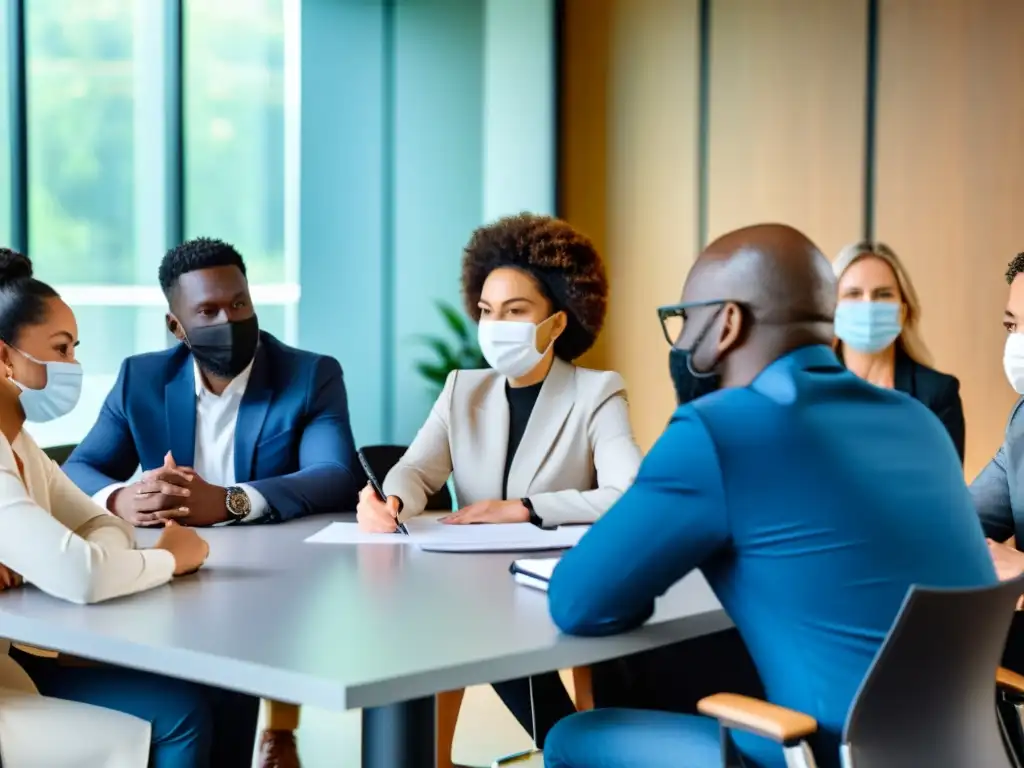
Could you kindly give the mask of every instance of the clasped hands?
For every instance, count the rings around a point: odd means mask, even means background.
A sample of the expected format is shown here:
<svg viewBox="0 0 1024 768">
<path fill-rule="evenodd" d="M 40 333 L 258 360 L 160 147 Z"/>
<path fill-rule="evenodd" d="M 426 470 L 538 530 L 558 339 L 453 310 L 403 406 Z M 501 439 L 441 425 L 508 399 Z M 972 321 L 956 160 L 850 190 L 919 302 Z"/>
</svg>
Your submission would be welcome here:
<svg viewBox="0 0 1024 768">
<path fill-rule="evenodd" d="M 207 482 L 190 467 L 179 467 L 174 460 L 172 454 L 168 451 L 162 467 L 146 471 L 138 482 L 117 490 L 108 500 L 107 505 L 109 510 L 133 525 L 143 527 L 163 526 L 167 520 L 176 520 L 188 526 L 208 526 L 227 520 L 226 489 Z"/>
<path fill-rule="evenodd" d="M 999 581 L 1007 581 L 1018 577 L 1024 574 L 1024 552 L 1019 551 L 1016 547 L 994 541 L 990 539 L 986 539 Z M 1017 610 L 1024 608 L 1024 596 L 1017 602 Z"/>
<path fill-rule="evenodd" d="M 440 519 L 441 523 L 450 524 L 497 523 L 517 523 L 528 522 L 530 518 L 529 511 L 521 501 L 517 500 L 490 500 L 473 503 Z M 396 531 L 400 505 L 399 499 L 394 496 L 388 497 L 387 501 L 381 501 L 372 487 L 368 485 L 360 492 L 357 507 L 357 521 L 361 529 L 376 533 L 392 533 Z"/>
</svg>

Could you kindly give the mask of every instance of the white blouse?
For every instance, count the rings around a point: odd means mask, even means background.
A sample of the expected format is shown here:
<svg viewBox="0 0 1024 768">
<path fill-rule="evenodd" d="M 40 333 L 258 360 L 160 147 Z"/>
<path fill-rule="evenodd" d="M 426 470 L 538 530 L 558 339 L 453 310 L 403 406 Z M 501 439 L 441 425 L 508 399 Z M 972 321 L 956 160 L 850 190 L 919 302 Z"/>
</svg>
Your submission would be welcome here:
<svg viewBox="0 0 1024 768">
<path fill-rule="evenodd" d="M 149 589 L 167 583 L 173 576 L 175 562 L 172 553 L 158 549 L 136 550 L 132 527 L 100 507 L 74 484 L 23 430 L 12 444 L 0 433 L 0 563 L 17 572 L 41 590 L 63 600 L 81 604 L 93 603 Z M 24 466 L 24 484 L 15 456 L 15 451 Z"/>
</svg>

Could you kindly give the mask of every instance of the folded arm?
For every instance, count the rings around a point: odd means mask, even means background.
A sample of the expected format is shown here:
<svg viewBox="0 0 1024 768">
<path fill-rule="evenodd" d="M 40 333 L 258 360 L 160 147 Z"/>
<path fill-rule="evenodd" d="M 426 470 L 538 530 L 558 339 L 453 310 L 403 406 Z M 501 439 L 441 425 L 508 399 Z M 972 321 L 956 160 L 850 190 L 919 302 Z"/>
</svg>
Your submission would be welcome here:
<svg viewBox="0 0 1024 768">
<path fill-rule="evenodd" d="M 20 480 L 10 447 L 0 440 L 0 562 L 16 571 L 43 591 L 61 599 L 81 604 L 97 602 L 159 586 L 171 579 L 175 565 L 173 555 L 163 550 L 136 551 L 130 526 L 105 512 L 80 490 L 54 465 L 49 480 L 52 515 L 32 501 Z"/>
<path fill-rule="evenodd" d="M 616 387 L 600 404 L 593 414 L 588 431 L 588 437 L 592 450 L 597 479 L 597 488 L 589 491 L 567 490 L 531 495 L 530 500 L 536 513 L 546 525 L 555 525 L 577 523 L 592 523 L 610 509 L 635 480 L 642 457 L 632 433 L 624 390 Z"/>
<path fill-rule="evenodd" d="M 451 400 L 458 371 L 450 374 L 426 421 L 401 459 L 388 473 L 383 482 L 383 490 L 386 496 L 394 496 L 402 500 L 401 520 L 405 520 L 419 514 L 423 511 L 430 496 L 439 491 L 452 473 L 452 463 L 448 427 Z"/>
<path fill-rule="evenodd" d="M 84 439 L 76 448 L 63 467 L 64 471 L 78 487 L 91 496 L 97 496 L 106 489 L 111 489 L 128 481 L 138 468 L 139 458 L 134 439 L 129 427 L 124 408 L 124 396 L 129 376 L 129 367 L 127 361 L 122 365 L 117 381 L 106 399 L 96 422 Z M 103 502 L 97 497 L 98 504 Z M 152 386 L 144 382 L 143 386 Z"/>
<path fill-rule="evenodd" d="M 340 365 L 332 358 L 323 358 L 318 365 L 309 394 L 308 421 L 302 431 L 299 446 L 299 470 L 287 475 L 254 481 L 247 484 L 259 494 L 273 512 L 273 520 L 285 521 L 307 515 L 355 508 L 356 498 L 361 482 L 361 473 L 356 471 L 356 454 L 347 405 L 347 396 Z"/>
<path fill-rule="evenodd" d="M 584 635 L 607 635 L 626 631 L 644 623 L 654 611 L 654 600 L 685 575 L 730 543 L 730 538 L 721 473 L 714 444 L 693 408 L 679 409 L 667 429 L 643 461 L 635 482 L 621 498 L 564 557 L 554 572 L 549 588 L 550 610 L 555 623 L 566 633 Z"/>
</svg>

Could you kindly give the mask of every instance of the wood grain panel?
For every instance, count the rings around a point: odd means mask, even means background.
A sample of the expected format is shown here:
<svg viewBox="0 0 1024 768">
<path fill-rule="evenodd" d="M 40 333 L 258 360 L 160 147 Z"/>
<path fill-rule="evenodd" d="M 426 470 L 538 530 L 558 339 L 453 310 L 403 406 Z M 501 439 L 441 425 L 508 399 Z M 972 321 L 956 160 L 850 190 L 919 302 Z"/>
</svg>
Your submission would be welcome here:
<svg viewBox="0 0 1024 768">
<path fill-rule="evenodd" d="M 676 300 L 693 257 L 696 230 L 699 1 L 693 0 L 567 0 L 563 57 L 563 215 L 595 237 L 604 247 L 611 285 L 610 310 L 599 349 L 585 360 L 589 364 L 619 371 L 627 380 L 632 418 L 638 441 L 645 450 L 662 431 L 675 405 L 668 370 L 668 349 L 657 321 L 656 306 Z"/>
<path fill-rule="evenodd" d="M 940 368 L 960 377 L 967 418 L 967 477 L 973 477 L 997 449 L 1014 395 L 1002 373 L 1001 358 L 1005 334 L 1000 324 L 1007 288 L 1002 276 L 1010 259 L 1024 247 L 1024 47 L 1020 41 L 1024 25 L 1024 3 L 1017 0 L 881 0 L 877 144 L 876 231 L 906 261 L 923 303 L 924 336 Z"/>
<path fill-rule="evenodd" d="M 710 116 L 708 210 L 709 240 L 738 227 L 765 221 L 785 222 L 805 231 L 830 258 L 845 243 L 860 236 L 862 220 L 867 8 L 865 0 L 714 0 L 711 13 Z"/>
</svg>

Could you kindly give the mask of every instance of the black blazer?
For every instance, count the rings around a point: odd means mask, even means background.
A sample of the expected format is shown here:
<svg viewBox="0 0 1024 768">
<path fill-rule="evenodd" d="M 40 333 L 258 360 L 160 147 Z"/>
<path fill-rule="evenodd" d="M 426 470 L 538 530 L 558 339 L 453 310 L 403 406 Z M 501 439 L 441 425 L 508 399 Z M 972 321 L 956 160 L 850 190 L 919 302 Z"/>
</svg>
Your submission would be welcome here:
<svg viewBox="0 0 1024 768">
<path fill-rule="evenodd" d="M 963 464 L 965 445 L 965 421 L 962 403 L 959 392 L 959 382 L 956 377 L 938 371 L 912 360 L 901 347 L 897 344 L 894 377 L 894 388 L 911 396 L 920 401 L 939 417 L 951 437 Z"/>
</svg>

